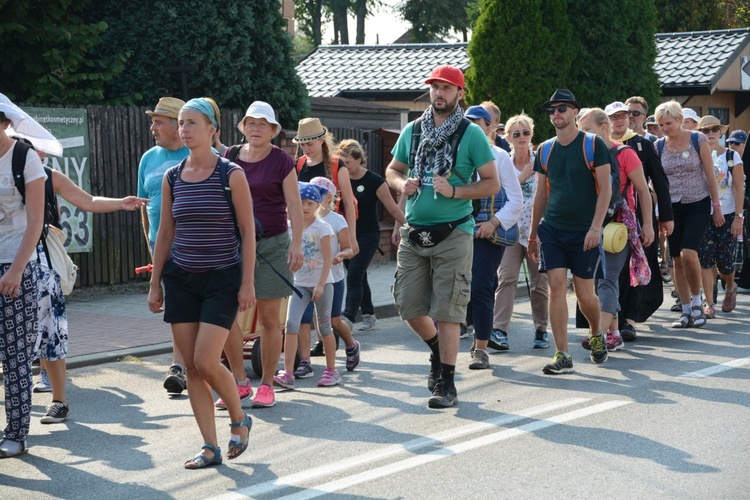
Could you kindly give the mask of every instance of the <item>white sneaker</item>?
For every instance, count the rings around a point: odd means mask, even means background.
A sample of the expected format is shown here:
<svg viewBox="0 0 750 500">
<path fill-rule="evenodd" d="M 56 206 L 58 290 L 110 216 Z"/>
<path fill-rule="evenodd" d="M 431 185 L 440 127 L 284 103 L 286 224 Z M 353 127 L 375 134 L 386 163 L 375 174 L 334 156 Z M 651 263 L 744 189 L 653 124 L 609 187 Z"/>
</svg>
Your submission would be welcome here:
<svg viewBox="0 0 750 500">
<path fill-rule="evenodd" d="M 363 331 L 368 331 L 372 329 L 375 325 L 377 321 L 376 315 L 372 314 L 373 315 L 368 314 L 364 314 L 362 319 L 362 323 L 358 330 Z"/>
<path fill-rule="evenodd" d="M 41 371 L 39 379 L 37 383 L 31 388 L 34 393 L 43 393 L 52 392 L 52 387 L 48 375 L 46 371 Z"/>
<path fill-rule="evenodd" d="M 738 285 L 737 292 L 737 293 L 742 294 L 750 294 L 750 288 L 746 288 L 740 287 Z"/>
</svg>

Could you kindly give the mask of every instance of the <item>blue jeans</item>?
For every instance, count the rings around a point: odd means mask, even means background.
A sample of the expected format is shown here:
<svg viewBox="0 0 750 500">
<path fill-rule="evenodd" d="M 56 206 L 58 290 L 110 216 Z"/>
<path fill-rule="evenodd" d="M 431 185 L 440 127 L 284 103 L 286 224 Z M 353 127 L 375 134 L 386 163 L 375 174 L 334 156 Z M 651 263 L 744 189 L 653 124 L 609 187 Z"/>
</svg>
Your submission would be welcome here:
<svg viewBox="0 0 750 500">
<path fill-rule="evenodd" d="M 353 322 L 361 306 L 363 314 L 374 314 L 374 307 L 372 303 L 371 294 L 366 275 L 367 269 L 378 247 L 380 239 L 380 232 L 367 232 L 357 236 L 357 240 L 359 247 L 359 253 L 351 259 L 344 262 L 347 269 L 347 290 L 345 307 L 343 316 Z"/>
<path fill-rule="evenodd" d="M 492 331 L 494 315 L 495 293 L 498 284 L 497 275 L 497 270 L 500 264 L 504 253 L 505 247 L 493 244 L 487 239 L 473 239 L 473 248 L 474 254 L 473 258 L 471 288 L 471 299 L 467 309 L 467 324 L 473 324 L 476 340 L 489 340 Z"/>
</svg>

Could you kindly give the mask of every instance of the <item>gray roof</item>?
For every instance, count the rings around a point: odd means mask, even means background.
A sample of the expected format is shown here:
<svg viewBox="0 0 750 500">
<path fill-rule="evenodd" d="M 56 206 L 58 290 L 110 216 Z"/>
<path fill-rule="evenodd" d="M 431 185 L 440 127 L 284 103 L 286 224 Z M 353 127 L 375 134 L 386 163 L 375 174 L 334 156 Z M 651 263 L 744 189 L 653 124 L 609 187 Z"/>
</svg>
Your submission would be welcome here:
<svg viewBox="0 0 750 500">
<path fill-rule="evenodd" d="M 311 97 L 351 97 L 364 99 L 376 95 L 382 98 L 384 94 L 419 96 L 427 91 L 427 86 L 423 83 L 434 67 L 443 64 L 451 64 L 465 71 L 470 66 L 466 43 L 435 43 L 431 44 L 350 45 L 320 46 L 297 66 L 297 72 L 306 85 Z M 722 75 L 750 41 L 750 28 L 697 32 L 656 34 L 656 40 L 658 52 L 655 68 L 665 94 L 690 93 L 711 93 Z"/>
<path fill-rule="evenodd" d="M 695 32 L 657 34 L 656 39 L 658 54 L 654 67 L 664 90 L 673 93 L 686 90 L 690 93 L 710 93 L 733 61 L 750 42 L 750 28 Z"/>
<path fill-rule="evenodd" d="M 349 97 L 358 94 L 406 93 L 419 95 L 427 91 L 427 87 L 423 82 L 435 67 L 444 64 L 454 65 L 465 71 L 470 66 L 466 42 L 452 44 L 409 44 L 320 46 L 311 54 L 297 65 L 297 71 L 307 88 L 310 96 L 320 97 L 341 96 Z"/>
</svg>

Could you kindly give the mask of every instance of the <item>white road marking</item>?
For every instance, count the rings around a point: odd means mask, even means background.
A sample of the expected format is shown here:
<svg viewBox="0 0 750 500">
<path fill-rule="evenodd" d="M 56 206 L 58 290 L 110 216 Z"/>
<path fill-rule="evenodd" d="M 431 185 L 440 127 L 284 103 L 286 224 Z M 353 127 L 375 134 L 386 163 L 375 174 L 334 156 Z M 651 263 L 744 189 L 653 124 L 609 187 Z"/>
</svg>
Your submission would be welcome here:
<svg viewBox="0 0 750 500">
<path fill-rule="evenodd" d="M 750 357 L 747 357 L 726 362 L 699 370 L 681 375 L 678 378 L 692 379 L 703 378 L 713 375 L 736 368 L 738 368 L 750 364 Z"/>
<path fill-rule="evenodd" d="M 372 453 L 365 454 L 286 476 L 280 477 L 275 480 L 262 483 L 247 488 L 213 497 L 222 500 L 250 498 L 268 494 L 283 489 L 312 481 L 344 471 L 354 469 L 366 464 L 380 461 L 405 452 L 416 452 L 424 448 L 447 444 L 448 442 L 462 437 L 518 422 L 540 414 L 557 410 L 587 402 L 588 398 L 571 398 L 522 410 L 512 414 L 443 431 L 433 435 L 408 441 L 404 443 L 387 446 Z M 488 435 L 484 435 L 478 440 L 489 443 Z M 555 422 L 556 416 L 540 422 Z"/>
<path fill-rule="evenodd" d="M 599 404 L 542 420 L 535 421 L 516 428 L 503 430 L 464 442 L 412 457 L 368 471 L 323 484 L 282 498 L 286 500 L 298 500 L 315 498 L 393 474 L 398 473 L 445 458 L 453 456 L 482 447 L 574 420 L 610 410 L 631 403 L 621 400 Z"/>
</svg>

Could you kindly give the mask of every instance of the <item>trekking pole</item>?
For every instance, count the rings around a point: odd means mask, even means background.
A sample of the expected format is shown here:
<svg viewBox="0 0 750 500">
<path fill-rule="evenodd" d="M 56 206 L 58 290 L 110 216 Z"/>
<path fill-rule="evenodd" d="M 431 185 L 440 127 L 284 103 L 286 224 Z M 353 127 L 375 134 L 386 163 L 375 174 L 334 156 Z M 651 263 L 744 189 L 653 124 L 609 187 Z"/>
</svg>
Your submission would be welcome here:
<svg viewBox="0 0 750 500">
<path fill-rule="evenodd" d="M 528 276 L 528 272 L 526 260 L 522 260 L 522 266 L 523 268 L 525 281 L 529 298 L 531 298 L 531 294 L 529 281 Z"/>
</svg>

